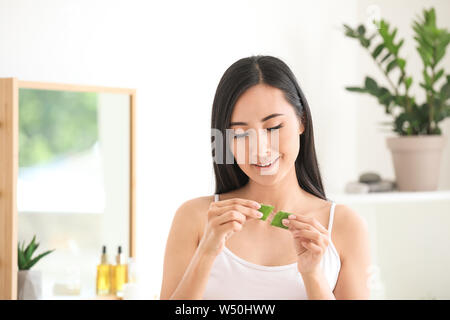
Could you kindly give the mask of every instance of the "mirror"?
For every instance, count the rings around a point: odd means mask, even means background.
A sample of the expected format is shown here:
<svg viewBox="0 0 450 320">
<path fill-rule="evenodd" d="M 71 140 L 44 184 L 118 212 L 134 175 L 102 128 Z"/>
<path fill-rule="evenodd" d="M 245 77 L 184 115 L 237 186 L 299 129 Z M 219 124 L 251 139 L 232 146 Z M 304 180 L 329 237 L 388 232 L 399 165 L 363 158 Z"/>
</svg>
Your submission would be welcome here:
<svg viewBox="0 0 450 320">
<path fill-rule="evenodd" d="M 48 250 L 54 250 L 36 263 L 31 269 L 42 271 L 42 299 L 96 299 L 96 280 L 97 266 L 100 262 L 103 244 L 106 246 L 109 262 L 114 264 L 119 245 L 126 264 L 129 257 L 134 257 L 134 233 L 133 138 L 134 90 L 35 83 L 18 81 L 18 120 L 17 135 L 18 153 L 16 194 L 17 214 L 16 224 L 17 242 L 27 245 L 35 236 L 39 246 L 33 257 Z"/>
</svg>

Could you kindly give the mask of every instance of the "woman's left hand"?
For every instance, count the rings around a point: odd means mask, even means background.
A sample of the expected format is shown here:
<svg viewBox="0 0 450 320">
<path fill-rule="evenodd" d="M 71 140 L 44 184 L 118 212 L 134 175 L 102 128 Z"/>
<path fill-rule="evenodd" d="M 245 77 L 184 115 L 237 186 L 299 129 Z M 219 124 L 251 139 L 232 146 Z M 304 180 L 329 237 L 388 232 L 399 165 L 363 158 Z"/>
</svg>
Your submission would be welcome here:
<svg viewBox="0 0 450 320">
<path fill-rule="evenodd" d="M 286 227 L 287 225 L 293 237 L 298 259 L 297 264 L 298 271 L 303 275 L 308 274 L 312 274 L 320 272 L 320 263 L 324 253 L 329 243 L 329 234 L 327 229 L 322 226 L 322 224 L 312 217 L 305 217 L 304 215 L 292 214 L 287 219 L 283 219 L 282 222 Z M 284 223 L 288 220 L 288 224 Z"/>
</svg>

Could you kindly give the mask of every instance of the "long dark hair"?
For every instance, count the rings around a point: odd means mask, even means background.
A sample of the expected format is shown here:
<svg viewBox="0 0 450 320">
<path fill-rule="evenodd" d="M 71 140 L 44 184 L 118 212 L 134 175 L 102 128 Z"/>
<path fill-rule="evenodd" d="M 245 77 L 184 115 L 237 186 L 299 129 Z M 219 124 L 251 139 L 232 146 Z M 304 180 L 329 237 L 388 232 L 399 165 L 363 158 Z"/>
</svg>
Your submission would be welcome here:
<svg viewBox="0 0 450 320">
<path fill-rule="evenodd" d="M 232 111 L 238 99 L 246 90 L 255 85 L 262 83 L 275 87 L 283 91 L 286 99 L 294 108 L 296 113 L 306 129 L 299 137 L 300 141 L 300 151 L 295 162 L 296 173 L 298 182 L 302 189 L 322 199 L 327 200 L 323 186 L 315 151 L 312 120 L 308 103 L 292 71 L 282 60 L 272 56 L 257 55 L 240 59 L 231 65 L 224 73 L 218 85 L 213 102 L 211 128 L 222 132 L 222 137 L 226 137 L 226 130 L 230 124 Z M 215 192 L 219 194 L 237 189 L 247 184 L 249 179 L 236 162 L 229 164 L 225 161 L 218 163 L 214 159 L 216 150 L 212 148 L 213 163 L 216 183 Z M 223 143 L 223 156 L 231 152 L 228 143 Z M 210 141 L 213 142 L 213 136 Z"/>
</svg>

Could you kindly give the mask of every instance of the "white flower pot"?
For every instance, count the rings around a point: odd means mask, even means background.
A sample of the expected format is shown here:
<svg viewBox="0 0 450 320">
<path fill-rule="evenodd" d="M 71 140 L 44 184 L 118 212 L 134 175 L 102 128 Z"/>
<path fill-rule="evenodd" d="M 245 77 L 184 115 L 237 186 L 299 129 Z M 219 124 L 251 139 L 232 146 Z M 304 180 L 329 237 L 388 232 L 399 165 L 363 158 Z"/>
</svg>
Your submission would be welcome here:
<svg viewBox="0 0 450 320">
<path fill-rule="evenodd" d="M 28 270 L 18 270 L 18 300 L 37 300 L 42 299 L 42 272 L 39 270 Z"/>
<path fill-rule="evenodd" d="M 446 142 L 446 137 L 439 135 L 424 135 L 422 136 L 406 136 L 388 137 L 386 141 L 389 149 L 391 150 L 396 179 L 396 186 L 399 191 L 433 191 L 437 189 L 439 182 L 442 152 Z"/>
</svg>

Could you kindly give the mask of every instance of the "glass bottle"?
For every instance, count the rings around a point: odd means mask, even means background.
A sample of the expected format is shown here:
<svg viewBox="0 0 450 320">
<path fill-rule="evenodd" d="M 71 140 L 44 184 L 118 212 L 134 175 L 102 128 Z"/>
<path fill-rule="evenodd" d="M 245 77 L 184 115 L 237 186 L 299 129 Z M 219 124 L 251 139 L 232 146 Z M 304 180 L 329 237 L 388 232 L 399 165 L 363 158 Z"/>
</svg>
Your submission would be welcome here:
<svg viewBox="0 0 450 320">
<path fill-rule="evenodd" d="M 128 282 L 128 276 L 127 265 L 124 258 L 122 251 L 121 246 L 118 246 L 118 252 L 116 256 L 116 264 L 112 268 L 112 293 L 118 297 L 123 297 L 123 285 Z"/>
<path fill-rule="evenodd" d="M 106 251 L 106 247 L 107 246 L 103 245 L 101 259 L 101 263 L 97 266 L 96 289 L 96 294 L 99 296 L 109 295 L 110 293 L 111 284 L 110 277 L 110 272 L 111 266 L 108 262 L 108 257 Z"/>
</svg>

